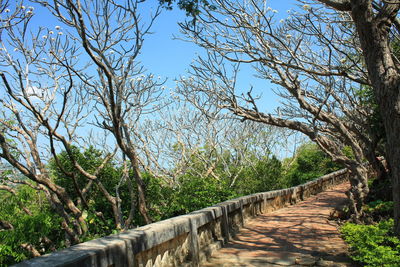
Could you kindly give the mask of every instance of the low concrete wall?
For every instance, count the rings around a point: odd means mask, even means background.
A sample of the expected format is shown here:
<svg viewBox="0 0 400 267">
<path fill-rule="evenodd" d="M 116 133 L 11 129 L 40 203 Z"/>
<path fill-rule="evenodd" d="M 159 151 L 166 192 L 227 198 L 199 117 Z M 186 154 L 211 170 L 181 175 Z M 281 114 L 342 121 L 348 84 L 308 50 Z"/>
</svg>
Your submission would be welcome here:
<svg viewBox="0 0 400 267">
<path fill-rule="evenodd" d="M 114 235 L 109 236 L 76 245 L 69 248 L 20 263 L 15 266 L 102 266 L 106 267 L 131 266 L 149 267 L 154 266 L 198 266 L 200 262 L 209 257 L 214 250 L 218 249 L 232 238 L 249 219 L 261 213 L 269 212 L 297 202 L 327 189 L 346 180 L 348 176 L 348 171 L 345 169 L 323 176 L 316 180 L 291 188 L 254 194 L 223 202 L 213 206 L 184 215 L 172 218 Z"/>
</svg>

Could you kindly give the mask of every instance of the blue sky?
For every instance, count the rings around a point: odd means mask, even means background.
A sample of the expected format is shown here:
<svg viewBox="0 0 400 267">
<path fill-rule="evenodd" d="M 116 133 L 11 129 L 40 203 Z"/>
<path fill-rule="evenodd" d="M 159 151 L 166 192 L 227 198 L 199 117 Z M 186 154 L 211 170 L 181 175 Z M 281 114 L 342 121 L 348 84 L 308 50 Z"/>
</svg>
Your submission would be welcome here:
<svg viewBox="0 0 400 267">
<path fill-rule="evenodd" d="M 200 53 L 202 51 L 193 44 L 185 42 L 181 40 L 173 40 L 172 36 L 183 37 L 179 32 L 179 27 L 176 23 L 184 21 L 187 18 L 184 11 L 175 8 L 169 11 L 165 10 L 158 18 L 153 29 L 154 34 L 147 37 L 142 54 L 142 59 L 147 68 L 153 72 L 163 74 L 170 77 L 183 73 L 194 57 L 196 52 Z M 288 17 L 287 10 L 295 7 L 296 1 L 292 0 L 274 0 L 270 2 L 269 0 L 271 8 L 279 11 L 277 15 L 278 19 Z M 153 2 L 157 0 L 149 0 Z"/>
<path fill-rule="evenodd" d="M 175 7 L 172 11 L 164 11 L 158 18 L 153 29 L 154 34 L 146 38 L 141 56 L 141 60 L 146 69 L 158 76 L 159 75 L 168 79 L 166 86 L 173 88 L 175 85 L 174 80 L 185 73 L 193 59 L 196 57 L 196 53 L 201 55 L 204 51 L 194 44 L 173 38 L 174 36 L 183 38 L 179 31 L 179 26 L 176 24 L 187 19 L 184 12 Z M 242 72 L 240 75 L 240 80 L 238 84 L 244 88 L 250 88 L 251 84 L 257 91 L 261 91 L 263 95 L 260 110 L 267 111 L 271 111 L 279 105 L 279 100 L 270 89 L 277 87 L 266 81 L 255 78 L 252 69 L 248 68 L 242 68 Z M 287 10 L 296 8 L 296 1 L 292 0 L 274 0 L 269 2 L 270 7 L 278 11 L 277 16 L 277 21 L 288 16 Z"/>
<path fill-rule="evenodd" d="M 204 51 L 202 49 L 191 43 L 175 39 L 173 37 L 182 37 L 179 31 L 179 27 L 177 23 L 187 19 L 185 12 L 175 7 L 172 11 L 164 10 L 157 19 L 152 29 L 153 34 L 146 37 L 139 59 L 146 70 L 156 76 L 160 76 L 167 79 L 166 86 L 174 90 L 175 84 L 175 79 L 185 75 L 189 65 L 196 56 L 196 53 L 201 55 Z M 263 97 L 259 104 L 259 110 L 268 112 L 272 112 L 279 104 L 279 98 L 271 91 L 278 86 L 270 84 L 268 81 L 258 79 L 254 77 L 254 71 L 250 68 L 242 68 L 238 85 L 243 88 L 249 88 L 253 86 L 256 92 L 262 92 Z M 32 26 L 36 27 L 43 26 L 52 29 L 60 23 L 46 11 L 32 4 L 35 8 L 35 15 L 32 21 Z M 288 16 L 287 10 L 296 8 L 296 1 L 292 0 L 272 0 L 268 5 L 273 9 L 278 11 L 276 17 L 277 21 Z M 147 0 L 148 9 L 144 8 L 143 11 L 150 11 L 151 6 L 157 4 L 159 0 Z M 26 2 L 27 7 L 32 5 Z"/>
<path fill-rule="evenodd" d="M 147 70 L 157 75 L 168 78 L 166 86 L 173 89 L 175 85 L 174 79 L 179 78 L 180 75 L 184 75 L 190 64 L 197 54 L 201 55 L 204 51 L 195 45 L 181 40 L 173 39 L 173 36 L 177 37 L 181 37 L 177 23 L 183 21 L 187 18 L 184 11 L 175 8 L 170 11 L 164 11 L 158 18 L 153 28 L 154 34 L 148 37 L 145 41 L 141 56 L 141 60 Z M 254 91 L 262 93 L 262 97 L 259 103 L 259 110 L 266 112 L 273 112 L 275 108 L 279 106 L 279 98 L 271 91 L 278 86 L 254 77 L 254 71 L 250 68 L 241 68 L 242 71 L 239 77 L 238 85 L 244 88 L 249 88 L 254 85 Z M 295 9 L 298 2 L 293 0 L 272 0 L 269 5 L 272 9 L 278 10 L 276 17 L 277 21 L 288 17 L 288 9 Z M 282 158 L 291 157 L 297 143 L 304 141 L 303 136 L 297 134 L 289 138 L 287 146 L 276 150 L 278 158 Z"/>
<path fill-rule="evenodd" d="M 172 37 L 182 37 L 179 31 L 178 22 L 182 22 L 187 18 L 184 11 L 180 10 L 175 6 L 172 10 L 163 10 L 161 14 L 157 19 L 152 29 L 153 34 L 147 36 L 139 58 L 146 70 L 156 76 L 160 76 L 167 79 L 166 87 L 173 89 L 175 84 L 174 80 L 185 75 L 190 64 L 197 54 L 201 54 L 205 51 L 193 44 Z M 279 104 L 279 100 L 270 89 L 276 88 L 276 85 L 272 85 L 267 81 L 258 79 L 254 77 L 254 73 L 251 68 L 241 67 L 242 72 L 239 77 L 238 85 L 243 88 L 249 88 L 253 86 L 255 92 L 262 92 L 263 96 L 259 109 L 263 111 L 273 111 Z M 59 24 L 49 13 L 36 5 L 25 2 L 26 7 L 31 5 L 35 7 L 35 15 L 31 23 L 36 26 L 44 26 L 51 29 Z M 273 0 L 266 3 L 271 7 L 279 12 L 276 15 L 277 21 L 288 16 L 287 10 L 296 8 L 296 0 Z M 143 16 L 147 16 L 146 11 L 150 12 L 158 2 L 158 0 L 149 0 L 144 3 Z"/>
</svg>

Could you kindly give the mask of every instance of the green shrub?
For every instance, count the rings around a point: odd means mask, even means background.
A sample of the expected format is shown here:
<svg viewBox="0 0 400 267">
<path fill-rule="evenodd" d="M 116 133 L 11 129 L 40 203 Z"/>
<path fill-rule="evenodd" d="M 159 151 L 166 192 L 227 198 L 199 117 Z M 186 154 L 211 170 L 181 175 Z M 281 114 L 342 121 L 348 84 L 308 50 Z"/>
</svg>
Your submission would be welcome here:
<svg viewBox="0 0 400 267">
<path fill-rule="evenodd" d="M 10 265 L 11 264 L 19 262 L 24 260 L 26 257 L 23 253 L 19 253 L 15 252 L 12 246 L 6 245 L 0 243 L 0 265 L 1 267 Z"/>
<path fill-rule="evenodd" d="M 346 223 L 341 229 L 344 238 L 350 247 L 351 253 L 351 258 L 356 261 L 363 263 L 366 266 L 400 266 L 400 240 L 393 235 L 392 231 L 394 223 L 392 218 L 386 221 L 382 221 L 376 225 L 359 225 L 351 223 Z"/>
<path fill-rule="evenodd" d="M 176 188 L 170 208 L 169 214 L 171 217 L 187 213 L 193 211 L 198 210 L 235 197 L 236 196 L 223 181 L 219 181 L 212 177 L 202 177 L 185 175 L 179 178 L 180 186 Z"/>
<path fill-rule="evenodd" d="M 370 217 L 371 217 L 373 221 L 377 222 L 391 218 L 393 218 L 393 208 L 394 206 L 393 201 L 383 201 L 378 199 L 370 202 L 365 205 L 364 205 L 363 209 L 366 214 Z"/>
<path fill-rule="evenodd" d="M 293 162 L 289 167 L 287 174 L 290 186 L 293 186 L 305 183 L 311 180 L 318 178 L 323 175 L 327 174 L 340 169 L 341 167 L 340 165 L 332 161 L 332 159 L 321 150 L 316 144 L 312 143 L 306 143 L 299 147 Z M 286 159 L 287 162 L 292 160 Z"/>
<path fill-rule="evenodd" d="M 394 205 L 393 202 L 394 201 L 390 201 L 374 200 L 376 201 L 369 202 L 364 208 L 365 211 L 369 213 L 377 212 L 382 213 L 388 213 L 392 214 Z"/>
<path fill-rule="evenodd" d="M 35 192 L 35 190 L 27 186 L 22 185 L 14 188 L 17 194 L 13 195 L 4 191 L 0 191 L 0 218 L 5 221 L 10 223 L 14 229 L 0 231 L 0 266 L 8 266 L 32 257 L 29 252 L 21 247 L 22 244 L 29 244 L 36 248 L 41 253 L 47 253 L 52 251 L 52 246 L 59 248 L 64 247 L 63 241 L 64 234 L 60 226 L 60 217 L 54 214 L 44 199 L 43 194 Z M 30 210 L 31 215 L 28 215 L 25 211 L 20 208 L 23 206 Z M 43 241 L 44 237 L 53 242 L 49 244 Z"/>
<path fill-rule="evenodd" d="M 62 232 L 59 226 L 60 225 L 59 218 L 48 211 L 43 211 L 30 215 L 18 214 L 13 222 L 14 229 L 4 231 L 0 231 L 0 266 L 7 266 L 27 259 L 31 257 L 30 253 L 20 246 L 25 243 L 32 245 L 42 253 L 51 252 L 51 250 L 47 245 L 42 242 L 42 238 L 48 237 L 52 240 L 57 241 L 56 246 L 62 248 L 63 246 L 62 241 Z"/>
<path fill-rule="evenodd" d="M 171 186 L 166 183 L 163 179 L 155 177 L 149 174 L 144 172 L 142 175 L 144 182 L 146 186 L 146 195 L 149 207 L 149 211 L 151 218 L 155 221 L 159 221 L 171 217 L 170 212 L 172 204 L 175 191 Z M 138 214 L 136 217 L 135 221 L 140 222 L 144 225 L 143 217 Z"/>
<path fill-rule="evenodd" d="M 238 178 L 235 184 L 232 189 L 239 195 L 247 195 L 255 193 L 269 191 L 284 188 L 288 186 L 287 178 L 283 176 L 283 172 L 282 163 L 274 156 L 270 157 L 266 157 L 261 159 L 254 159 L 255 165 L 243 168 L 238 174 Z"/>
</svg>

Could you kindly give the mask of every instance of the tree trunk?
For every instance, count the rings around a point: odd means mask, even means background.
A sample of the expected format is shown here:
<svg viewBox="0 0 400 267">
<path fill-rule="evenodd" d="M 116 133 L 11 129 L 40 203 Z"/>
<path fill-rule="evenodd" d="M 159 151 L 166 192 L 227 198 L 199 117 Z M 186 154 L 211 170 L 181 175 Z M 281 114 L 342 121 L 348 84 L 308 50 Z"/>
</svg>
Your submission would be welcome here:
<svg viewBox="0 0 400 267">
<path fill-rule="evenodd" d="M 396 132 L 392 132 L 391 138 L 387 137 L 387 145 L 388 163 L 389 167 L 392 186 L 393 199 L 394 205 L 394 230 L 396 235 L 400 236 L 400 135 L 400 119 L 397 119 L 396 126 Z"/>
<path fill-rule="evenodd" d="M 145 193 L 145 185 L 141 176 L 137 161 L 135 157 L 132 163 L 133 170 L 135 179 L 137 185 L 139 201 L 138 200 L 139 210 L 144 219 L 146 224 L 148 224 L 152 223 L 152 220 L 148 213 L 147 203 Z"/>
<path fill-rule="evenodd" d="M 387 145 L 387 158 L 392 181 L 394 208 L 395 233 L 400 237 L 400 199 L 399 195 L 400 191 L 399 185 L 400 177 L 400 140 L 399 136 L 400 132 L 400 81 L 399 66 L 393 59 L 390 44 L 389 36 L 390 26 L 395 18 L 399 8 L 398 3 L 385 4 L 386 11 L 383 14 L 375 15 L 372 9 L 371 1 L 363 0 L 353 1 L 351 3 L 351 13 L 356 26 L 368 71 L 369 76 L 382 117 L 386 133 Z"/>
<path fill-rule="evenodd" d="M 350 180 L 351 187 L 348 193 L 348 195 L 350 202 L 350 210 L 352 214 L 352 217 L 355 222 L 359 222 L 362 217 L 363 217 L 363 213 L 362 209 L 365 199 L 367 196 L 369 191 L 368 184 L 368 171 L 365 166 L 359 165 L 354 165 L 349 168 L 351 173 L 349 180 Z"/>
<path fill-rule="evenodd" d="M 114 118 L 113 120 L 114 124 L 112 128 L 108 127 L 111 130 L 115 137 L 118 145 L 129 160 L 130 161 L 130 165 L 133 171 L 133 175 L 137 186 L 138 194 L 138 201 L 139 211 L 143 218 L 146 224 L 152 223 L 152 220 L 148 212 L 146 197 L 145 192 L 145 185 L 141 175 L 139 162 L 138 157 L 133 144 L 131 140 L 129 135 L 129 131 L 126 126 L 121 127 L 118 125 L 126 125 L 119 119 Z"/>
<path fill-rule="evenodd" d="M 79 222 L 78 224 L 78 221 L 82 221 L 85 223 L 81 213 L 79 216 L 79 219 L 76 219 L 76 215 L 75 217 L 73 213 L 73 218 L 71 218 L 70 214 L 68 214 L 63 205 L 55 193 L 45 190 L 45 194 L 47 199 L 55 212 L 63 219 L 61 223 L 61 225 L 68 237 L 69 242 L 72 244 L 76 244 L 80 242 L 80 237 L 84 231 L 85 230 L 87 230 L 86 226 L 83 231 Z M 74 224 L 75 228 L 70 227 L 70 224 Z M 75 223 L 70 219 L 74 220 L 78 220 Z"/>
</svg>

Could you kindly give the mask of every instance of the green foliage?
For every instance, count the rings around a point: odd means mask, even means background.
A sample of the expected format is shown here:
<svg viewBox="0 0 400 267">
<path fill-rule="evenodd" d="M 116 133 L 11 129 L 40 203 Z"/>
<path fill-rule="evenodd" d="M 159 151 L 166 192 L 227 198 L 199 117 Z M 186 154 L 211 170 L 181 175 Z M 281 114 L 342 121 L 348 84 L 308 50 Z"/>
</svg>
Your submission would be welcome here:
<svg viewBox="0 0 400 267">
<path fill-rule="evenodd" d="M 284 167 L 280 161 L 274 156 L 270 157 L 266 156 L 258 159 L 255 154 L 248 152 L 247 159 L 253 161 L 250 165 L 247 160 L 245 165 L 236 164 L 238 161 L 236 157 L 228 152 L 223 152 L 221 156 L 209 152 L 205 146 L 202 152 L 214 163 L 213 172 L 215 176 L 200 177 L 197 173 L 207 173 L 207 170 L 203 163 L 196 156 L 191 159 L 192 169 L 180 178 L 178 182 L 179 186 L 173 189 L 173 191 L 156 192 L 152 193 L 167 204 L 161 205 L 161 201 L 157 205 L 160 214 L 168 215 L 164 217 L 175 216 L 199 209 L 239 196 L 289 187 L 317 178 L 332 171 L 339 169 L 339 166 L 331 161 L 318 147 L 312 144 L 306 144 L 300 150 L 296 158 L 295 164 L 289 171 L 289 175 L 284 175 Z"/>
<path fill-rule="evenodd" d="M 346 223 L 341 229 L 344 238 L 349 245 L 351 250 L 351 258 L 362 263 L 366 266 L 400 266 L 400 240 L 394 236 L 392 231 L 394 223 L 392 218 L 386 221 L 382 221 L 376 225 L 359 225 L 351 223 Z"/>
<path fill-rule="evenodd" d="M 82 152 L 77 147 L 71 147 L 72 153 L 78 164 L 88 173 L 94 173 L 96 169 L 100 166 L 103 160 L 104 156 L 101 151 L 91 147 Z M 79 198 L 71 177 L 65 174 L 57 165 L 54 159 L 52 159 L 49 164 L 49 168 L 53 178 L 56 183 L 66 189 L 69 195 L 75 199 Z M 98 173 L 98 178 L 106 188 L 114 188 L 118 183 L 121 172 L 111 161 Z M 59 161 L 66 172 L 75 173 L 78 187 L 82 189 L 88 184 L 88 179 L 78 172 L 75 168 L 66 151 L 62 151 L 58 156 Z M 91 188 L 88 197 L 88 201 L 94 199 L 98 200 L 99 192 L 98 188 Z M 106 203 L 101 203 L 102 205 Z"/>
<path fill-rule="evenodd" d="M 209 159 L 213 167 L 213 174 L 206 176 L 198 175 L 208 173 L 209 169 L 200 158 L 193 156 L 190 160 L 190 169 L 173 184 L 167 184 L 165 180 L 153 176 L 146 172 L 142 173 L 150 215 L 156 221 L 183 214 L 200 209 L 240 196 L 292 186 L 310 179 L 314 179 L 337 168 L 316 146 L 308 144 L 302 147 L 289 171 L 289 176 L 285 174 L 285 167 L 276 157 L 270 156 L 267 151 L 263 157 L 251 150 L 238 156 L 226 150 L 220 155 L 214 150 L 210 150 L 206 145 L 201 151 L 202 157 Z M 50 208 L 42 195 L 27 187 L 22 186 L 17 188 L 18 198 L 13 197 L 8 193 L 0 192 L 0 200 L 4 205 L 0 206 L 0 217 L 14 225 L 14 230 L 0 232 L 0 264 L 5 265 L 12 264 L 31 257 L 28 252 L 22 249 L 20 245 L 28 242 L 41 252 L 51 252 L 49 246 L 40 241 L 45 237 L 50 238 L 57 249 L 65 246 L 63 232 L 60 226 L 60 219 Z M 116 231 L 112 212 L 109 204 L 94 182 L 86 196 L 88 207 L 80 206 L 88 226 L 88 232 L 80 240 L 85 241 L 110 234 Z M 131 197 L 126 183 L 119 184 L 122 174 L 122 168 L 113 162 L 109 162 L 99 174 L 98 178 L 110 193 L 114 194 L 116 186 L 119 185 L 119 195 L 121 199 L 123 215 L 126 219 L 130 209 Z M 73 147 L 72 152 L 79 164 L 89 173 L 93 173 L 102 162 L 104 156 L 102 152 L 91 147 L 84 151 Z M 73 181 L 56 163 L 54 159 L 49 162 L 48 166 L 52 178 L 57 184 L 65 188 L 70 196 L 78 203 L 79 198 Z M 77 184 L 80 189 L 87 186 L 88 180 L 76 171 L 67 152 L 62 152 L 57 156 L 65 172 L 74 172 Z M 144 222 L 136 207 L 133 221 L 135 225 L 143 225 Z M 31 217 L 21 210 L 21 205 L 29 208 L 33 212 Z M 136 186 L 133 193 L 137 197 Z M 137 200 L 133 199 L 136 206 Z M 104 216 L 99 216 L 100 211 Z"/>
<path fill-rule="evenodd" d="M 210 4 L 209 1 L 205 0 L 176 0 L 178 1 L 170 0 L 159 0 L 160 3 L 166 4 L 166 9 L 171 9 L 174 2 L 177 2 L 178 7 L 183 10 L 186 11 L 186 15 L 195 18 L 200 12 L 200 8 L 203 7 L 207 8 L 211 10 L 215 10 L 215 6 Z"/>
<path fill-rule="evenodd" d="M 216 162 L 214 172 L 219 179 L 212 176 L 202 177 L 195 173 L 206 173 L 204 166 L 197 158 L 192 158 L 192 170 L 178 178 L 177 185 L 173 187 L 166 184 L 163 180 L 153 177 L 147 173 L 143 173 L 143 178 L 146 185 L 146 193 L 150 207 L 150 213 L 155 220 L 159 220 L 183 214 L 210 206 L 217 203 L 243 195 L 272 190 L 285 187 L 287 183 L 282 174 L 282 164 L 276 157 L 266 158 L 260 159 L 253 158 L 256 163 L 251 166 L 242 168 L 233 164 L 229 164 L 229 173 L 222 165 Z M 226 153 L 224 161 L 229 163 L 231 155 Z M 232 175 L 237 177 L 236 183 L 231 188 L 232 179 Z M 213 159 L 218 159 L 217 155 L 212 155 Z M 206 153 L 206 147 L 203 152 Z"/>
<path fill-rule="evenodd" d="M 112 210 L 110 204 L 99 189 L 96 183 L 93 183 L 85 197 L 88 207 L 84 209 L 87 216 L 86 220 L 88 223 L 88 231 L 87 236 L 83 237 L 86 240 L 110 234 L 115 228 L 115 224 L 113 218 Z M 49 163 L 50 174 L 56 183 L 66 189 L 67 193 L 75 200 L 79 200 L 79 196 L 72 178 L 64 173 L 64 171 L 75 174 L 75 178 L 80 191 L 88 185 L 88 179 L 78 172 L 75 168 L 67 152 L 65 150 L 58 155 L 58 159 L 62 166 L 63 170 L 57 165 L 54 158 Z M 80 166 L 86 171 L 93 174 L 102 163 L 104 156 L 100 150 L 90 147 L 82 152 L 76 147 L 71 148 L 74 157 Z M 119 168 L 112 162 L 108 162 L 97 176 L 105 188 L 111 192 L 115 192 L 115 188 L 118 184 L 122 173 L 121 168 Z M 123 202 L 129 200 L 129 192 L 125 184 L 120 187 L 120 197 Z M 103 214 L 102 218 L 96 215 L 99 211 Z M 125 213 L 128 212 L 129 207 L 126 206 Z"/>
<path fill-rule="evenodd" d="M 51 251 L 50 245 L 42 240 L 46 238 L 53 241 L 53 245 L 59 248 L 64 247 L 63 238 L 63 232 L 60 228 L 60 218 L 52 212 L 46 201 L 43 201 L 43 195 L 26 186 L 20 186 L 14 190 L 17 190 L 16 196 L 4 191 L 0 191 L 0 200 L 2 204 L 0 207 L 0 218 L 5 221 L 9 222 L 15 228 L 8 230 L 0 231 L 0 266 L 7 266 L 21 261 L 31 257 L 30 253 L 21 247 L 22 244 L 30 244 L 43 253 Z M 26 207 L 33 215 L 28 215 L 20 206 Z"/>
<path fill-rule="evenodd" d="M 1 267 L 10 265 L 24 260 L 26 257 L 24 253 L 19 253 L 13 250 L 13 247 L 8 245 L 3 244 L 4 241 L 0 243 L 0 265 Z"/>
<path fill-rule="evenodd" d="M 374 179 L 369 179 L 368 184 L 370 190 L 366 199 L 367 202 L 375 201 L 376 200 L 389 201 L 393 200 L 393 193 L 392 195 L 393 190 L 391 181 L 389 173 L 381 173 L 380 177 L 370 177 Z"/>
<path fill-rule="evenodd" d="M 235 192 L 239 195 L 246 195 L 258 192 L 262 192 L 269 191 L 277 189 L 284 188 L 288 185 L 288 182 L 283 175 L 283 168 L 281 162 L 274 156 L 270 158 L 266 157 L 262 159 L 254 159 L 255 163 L 254 166 L 250 166 L 243 169 L 239 175 L 238 181 L 234 187 Z"/>
<path fill-rule="evenodd" d="M 149 204 L 149 208 L 150 216 L 156 221 L 162 220 L 171 217 L 170 213 L 174 195 L 175 191 L 171 186 L 165 183 L 165 181 L 160 178 L 154 177 L 148 173 L 143 173 L 142 176 L 146 186 L 146 196 Z M 141 215 L 137 220 L 138 222 L 141 218 Z"/>
<path fill-rule="evenodd" d="M 289 168 L 288 173 L 288 178 L 290 186 L 298 185 L 317 178 L 321 176 L 340 169 L 340 165 L 332 161 L 330 157 L 325 154 L 316 144 L 312 143 L 306 143 L 301 146 L 298 151 L 292 164 Z"/>
<path fill-rule="evenodd" d="M 393 218 L 393 209 L 394 205 L 393 201 L 388 201 L 376 200 L 371 202 L 370 202 L 363 207 L 364 212 L 366 212 L 369 216 L 373 218 L 374 221 L 379 221 L 383 219 Z"/>
<path fill-rule="evenodd" d="M 393 210 L 393 201 L 387 201 L 377 200 L 369 203 L 364 207 L 364 211 L 369 212 L 367 213 L 376 212 L 390 212 L 390 214 Z"/>
<path fill-rule="evenodd" d="M 380 138 L 385 142 L 385 132 L 382 117 L 375 97 L 373 88 L 369 86 L 362 86 L 361 88 L 356 90 L 356 95 L 358 96 L 361 106 L 371 111 L 370 115 L 366 119 L 369 126 L 369 130 L 370 134 Z"/>
<path fill-rule="evenodd" d="M 232 198 L 236 196 L 223 181 L 219 181 L 212 177 L 203 177 L 184 175 L 179 180 L 179 186 L 174 191 L 172 203 L 168 212 L 169 216 L 176 216 L 207 207 L 212 205 Z"/>
<path fill-rule="evenodd" d="M 351 147 L 349 146 L 344 146 L 342 150 L 343 154 L 347 157 L 351 159 L 355 159 L 354 154 Z"/>
</svg>

